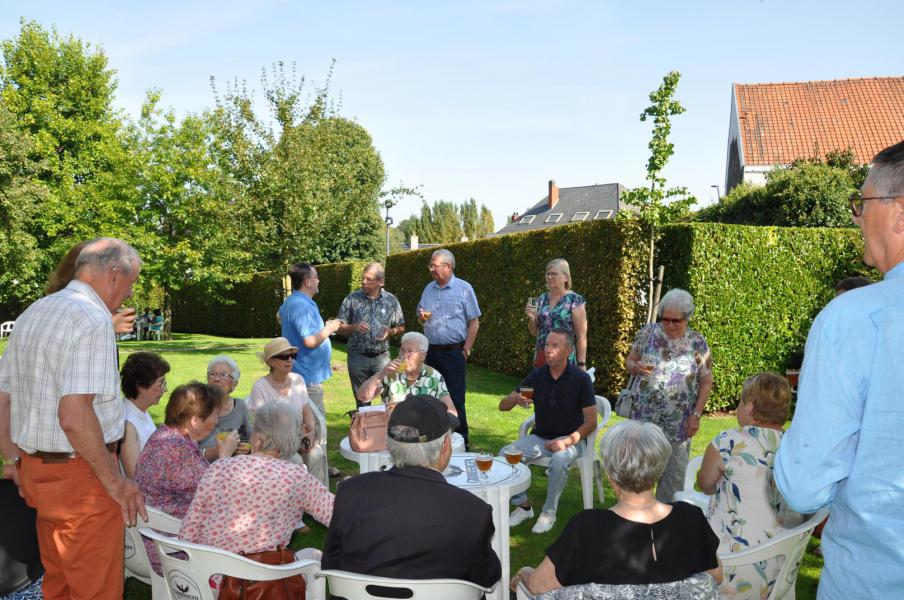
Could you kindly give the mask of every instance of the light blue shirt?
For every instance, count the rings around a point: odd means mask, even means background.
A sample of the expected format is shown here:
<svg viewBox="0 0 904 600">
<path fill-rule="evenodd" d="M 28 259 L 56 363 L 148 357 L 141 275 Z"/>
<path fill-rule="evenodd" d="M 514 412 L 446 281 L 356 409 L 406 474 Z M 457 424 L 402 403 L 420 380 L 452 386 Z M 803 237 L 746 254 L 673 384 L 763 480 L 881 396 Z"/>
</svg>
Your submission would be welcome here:
<svg viewBox="0 0 904 600">
<path fill-rule="evenodd" d="M 329 338 L 325 339 L 320 345 L 312 349 L 305 347 L 303 341 L 305 337 L 315 334 L 323 329 L 324 323 L 316 303 L 306 295 L 296 290 L 289 295 L 279 309 L 282 325 L 282 336 L 286 338 L 292 346 L 298 347 L 298 355 L 293 366 L 293 371 L 301 375 L 306 383 L 313 384 L 321 383 L 331 377 L 331 343 Z"/>
<path fill-rule="evenodd" d="M 832 300 L 818 315 L 809 332 L 801 374 L 797 406 L 791 426 L 784 437 L 775 460 L 774 475 L 779 489 L 791 507 L 800 512 L 812 512 L 828 504 L 831 513 L 821 539 L 825 563 L 818 590 L 819 600 L 901 597 L 904 592 L 904 262 L 887 272 L 884 281 L 850 291 Z"/>
<path fill-rule="evenodd" d="M 452 275 L 446 285 L 441 287 L 436 281 L 432 281 L 424 288 L 418 307 L 424 310 L 432 311 L 432 315 L 423 325 L 424 334 L 431 344 L 443 345 L 461 343 L 465 341 L 467 335 L 468 321 L 481 316 L 481 314 L 473 288 L 469 283 Z"/>
</svg>

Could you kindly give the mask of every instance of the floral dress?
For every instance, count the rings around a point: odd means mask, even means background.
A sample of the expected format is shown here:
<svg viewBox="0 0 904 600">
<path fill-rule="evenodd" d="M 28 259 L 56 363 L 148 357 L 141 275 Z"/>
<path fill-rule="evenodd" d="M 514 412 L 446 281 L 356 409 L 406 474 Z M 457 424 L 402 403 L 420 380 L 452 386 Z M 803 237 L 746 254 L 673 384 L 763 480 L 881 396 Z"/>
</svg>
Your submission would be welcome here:
<svg viewBox="0 0 904 600">
<path fill-rule="evenodd" d="M 788 508 L 772 482 L 773 462 L 783 434 L 780 430 L 752 426 L 745 426 L 738 429 L 725 431 L 715 437 L 712 444 L 719 452 L 725 467 L 724 476 L 719 480 L 715 494 L 711 497 L 707 517 L 712 528 L 720 540 L 719 552 L 738 552 L 765 542 L 786 529 L 795 527 L 803 521 L 802 516 Z M 759 564 L 724 568 L 725 579 L 720 587 L 721 598 L 742 599 L 758 599 L 767 597 L 781 567 L 777 558 Z"/>
<path fill-rule="evenodd" d="M 573 308 L 586 304 L 585 298 L 574 291 L 569 291 L 558 300 L 554 307 L 549 305 L 549 292 L 545 292 L 539 296 L 537 312 L 537 336 L 534 359 L 534 366 L 538 367 L 543 366 L 546 362 L 544 350 L 547 338 L 551 330 L 555 328 L 567 329 L 574 337 L 575 333 L 573 318 Z M 576 363 L 576 354 L 574 348 L 569 358 L 570 363 Z"/>
<path fill-rule="evenodd" d="M 439 399 L 450 395 L 441 374 L 430 366 L 422 365 L 418 378 L 410 386 L 404 372 L 391 375 L 383 379 L 381 396 L 384 403 L 403 401 L 409 395 L 429 395 Z"/>
<path fill-rule="evenodd" d="M 636 399 L 632 405 L 632 419 L 653 423 L 660 427 L 671 442 L 681 443 L 687 440 L 686 423 L 696 404 L 700 378 L 711 374 L 711 359 L 709 347 L 702 335 L 688 327 L 684 336 L 673 340 L 666 335 L 659 323 L 645 325 L 638 334 L 630 350 L 641 357 L 641 361 L 655 364 L 652 375 L 639 379 Z"/>
</svg>

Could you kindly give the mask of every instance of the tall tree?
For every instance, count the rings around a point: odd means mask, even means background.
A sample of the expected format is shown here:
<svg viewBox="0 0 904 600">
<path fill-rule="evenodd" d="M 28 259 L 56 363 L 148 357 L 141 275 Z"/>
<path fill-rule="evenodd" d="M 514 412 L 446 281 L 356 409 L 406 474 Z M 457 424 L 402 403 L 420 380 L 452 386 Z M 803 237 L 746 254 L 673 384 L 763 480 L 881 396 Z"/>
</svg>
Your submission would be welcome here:
<svg viewBox="0 0 904 600">
<path fill-rule="evenodd" d="M 492 213 L 486 206 L 481 205 L 477 238 L 487 237 L 495 233 L 495 225 Z"/>
<path fill-rule="evenodd" d="M 461 227 L 464 235 L 470 240 L 478 239 L 478 231 L 480 223 L 479 218 L 479 210 L 475 198 L 471 198 L 467 201 L 463 202 L 460 206 Z"/>
<path fill-rule="evenodd" d="M 426 243 L 450 243 L 459 241 L 464 234 L 471 240 L 488 236 L 495 231 L 491 212 L 482 204 L 478 210 L 477 201 L 472 198 L 458 206 L 454 202 L 440 200 L 431 205 L 425 199 L 418 216 L 413 215 L 399 223 L 399 229 L 407 237 L 414 233 L 418 235 L 420 241 Z"/>
<path fill-rule="evenodd" d="M 646 122 L 648 118 L 654 119 L 652 137 L 648 145 L 651 154 L 647 164 L 647 186 L 636 188 L 626 191 L 622 198 L 625 202 L 638 208 L 638 215 L 647 231 L 648 249 L 648 322 L 652 317 L 655 282 L 654 266 L 655 246 L 658 230 L 661 226 L 685 216 L 696 200 L 684 187 L 667 188 L 665 179 L 662 172 L 674 152 L 674 145 L 668 141 L 671 128 L 671 117 L 682 114 L 685 110 L 674 97 L 681 74 L 673 70 L 665 76 L 660 87 L 649 95 L 651 105 L 646 108 L 640 116 L 641 122 Z M 621 212 L 622 218 L 631 218 L 630 212 Z"/>
</svg>

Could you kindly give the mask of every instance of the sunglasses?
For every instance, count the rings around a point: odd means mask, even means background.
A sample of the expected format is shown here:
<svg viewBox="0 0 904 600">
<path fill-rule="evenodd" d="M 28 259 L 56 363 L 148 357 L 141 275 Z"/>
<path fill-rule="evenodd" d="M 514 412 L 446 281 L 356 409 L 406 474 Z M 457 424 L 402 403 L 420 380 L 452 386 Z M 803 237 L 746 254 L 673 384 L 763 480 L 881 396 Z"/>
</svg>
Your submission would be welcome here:
<svg viewBox="0 0 904 600">
<path fill-rule="evenodd" d="M 854 217 L 860 217 L 863 210 L 863 203 L 867 200 L 889 200 L 897 198 L 897 196 L 864 197 L 862 196 L 861 192 L 857 191 L 850 194 L 849 201 L 851 212 Z"/>
<path fill-rule="evenodd" d="M 292 353 L 287 353 L 276 355 L 270 358 L 283 361 L 290 360 L 294 360 L 298 354 L 294 352 L 290 352 Z"/>
</svg>

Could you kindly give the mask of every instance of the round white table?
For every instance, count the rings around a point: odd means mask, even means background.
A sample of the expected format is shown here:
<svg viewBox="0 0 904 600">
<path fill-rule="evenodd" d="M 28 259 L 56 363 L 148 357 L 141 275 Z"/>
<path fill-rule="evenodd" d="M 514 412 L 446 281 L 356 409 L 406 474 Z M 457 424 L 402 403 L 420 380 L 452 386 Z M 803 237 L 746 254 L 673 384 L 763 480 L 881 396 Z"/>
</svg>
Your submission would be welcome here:
<svg viewBox="0 0 904 600">
<path fill-rule="evenodd" d="M 359 473 L 365 473 L 375 471 L 392 464 L 388 451 L 369 452 L 361 453 L 352 450 L 347 436 L 341 440 L 339 449 L 341 456 L 351 461 L 359 464 Z M 463 451 L 465 446 L 463 437 L 457 433 L 452 433 L 452 447 L 453 453 Z"/>
</svg>

